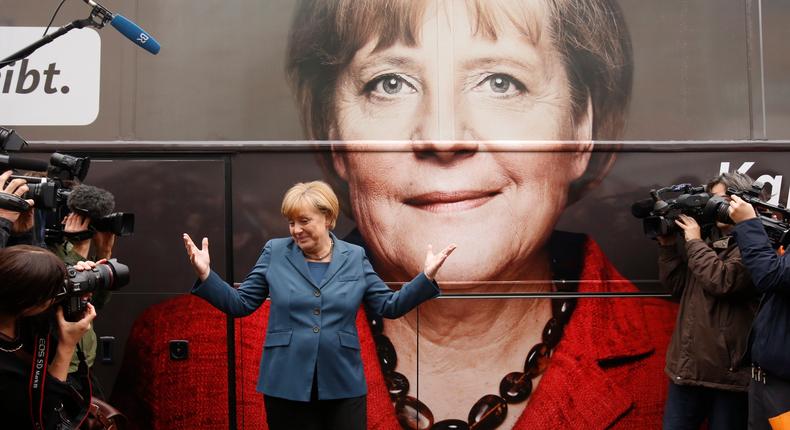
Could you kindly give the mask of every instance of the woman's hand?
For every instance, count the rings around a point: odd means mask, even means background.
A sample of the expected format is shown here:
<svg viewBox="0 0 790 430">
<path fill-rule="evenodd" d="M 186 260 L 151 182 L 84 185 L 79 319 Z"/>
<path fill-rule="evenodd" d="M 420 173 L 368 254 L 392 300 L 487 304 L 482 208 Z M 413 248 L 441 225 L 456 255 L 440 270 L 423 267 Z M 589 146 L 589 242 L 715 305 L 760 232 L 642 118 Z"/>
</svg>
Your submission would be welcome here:
<svg viewBox="0 0 790 430">
<path fill-rule="evenodd" d="M 96 315 L 96 311 L 94 306 L 89 301 L 86 305 L 86 310 L 83 316 L 79 321 L 73 322 L 65 320 L 62 306 L 58 306 L 56 312 L 59 330 L 59 341 L 64 347 L 69 348 L 73 351 L 79 341 L 86 332 L 91 328 L 91 324 Z"/>
<path fill-rule="evenodd" d="M 695 239 L 701 239 L 701 228 L 694 218 L 681 214 L 675 222 L 684 232 L 685 241 L 689 241 Z"/>
<path fill-rule="evenodd" d="M 756 213 L 753 206 L 736 195 L 732 195 L 731 198 L 729 210 L 729 216 L 735 223 L 739 223 L 757 217 Z"/>
<path fill-rule="evenodd" d="M 202 240 L 202 249 L 198 249 L 188 234 L 184 233 L 182 237 L 191 264 L 197 275 L 201 281 L 205 281 L 210 273 L 210 267 L 209 244 L 208 238 L 204 237 Z"/>
<path fill-rule="evenodd" d="M 451 244 L 444 249 L 439 254 L 434 254 L 432 250 L 432 245 L 429 244 L 425 259 L 424 272 L 428 279 L 433 280 L 437 272 L 449 255 L 453 252 L 457 245 L 455 244 Z"/>
<path fill-rule="evenodd" d="M 48 372 L 55 378 L 61 381 L 67 381 L 69 365 L 76 349 L 77 344 L 85 333 L 90 329 L 92 321 L 96 316 L 96 310 L 92 304 L 87 303 L 85 313 L 79 321 L 73 322 L 66 321 L 64 315 L 62 307 L 58 306 L 56 310 L 56 315 L 59 332 L 59 340 L 54 360 L 49 367 Z"/>
</svg>

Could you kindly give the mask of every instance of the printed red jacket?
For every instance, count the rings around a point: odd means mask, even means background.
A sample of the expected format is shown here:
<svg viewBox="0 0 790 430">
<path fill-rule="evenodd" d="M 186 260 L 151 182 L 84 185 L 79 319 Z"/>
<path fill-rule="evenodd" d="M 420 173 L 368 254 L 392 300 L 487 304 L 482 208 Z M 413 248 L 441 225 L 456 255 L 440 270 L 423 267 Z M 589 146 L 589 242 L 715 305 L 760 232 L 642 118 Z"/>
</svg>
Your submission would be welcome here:
<svg viewBox="0 0 790 430">
<path fill-rule="evenodd" d="M 635 298 L 589 298 L 580 300 L 551 359 L 551 363 L 514 428 L 527 430 L 570 428 L 599 429 L 609 428 L 626 429 L 660 428 L 668 380 L 663 371 L 665 353 L 675 320 L 676 306 L 664 300 Z M 184 295 L 150 307 L 135 323 L 126 346 L 124 361 L 113 394 L 113 403 L 127 414 L 142 429 L 223 429 L 228 427 L 228 376 L 225 315 L 194 295 Z M 268 310 L 267 303 L 251 316 L 235 320 L 237 422 L 240 429 L 266 429 L 262 395 L 255 390 Z M 378 430 L 400 430 L 382 375 L 364 312 L 359 312 L 357 322 L 368 389 L 368 428 Z M 618 273 L 594 242 L 587 240 L 580 292 L 636 291 L 635 287 Z M 181 361 L 170 359 L 168 342 L 175 339 L 189 339 L 189 359 Z"/>
</svg>

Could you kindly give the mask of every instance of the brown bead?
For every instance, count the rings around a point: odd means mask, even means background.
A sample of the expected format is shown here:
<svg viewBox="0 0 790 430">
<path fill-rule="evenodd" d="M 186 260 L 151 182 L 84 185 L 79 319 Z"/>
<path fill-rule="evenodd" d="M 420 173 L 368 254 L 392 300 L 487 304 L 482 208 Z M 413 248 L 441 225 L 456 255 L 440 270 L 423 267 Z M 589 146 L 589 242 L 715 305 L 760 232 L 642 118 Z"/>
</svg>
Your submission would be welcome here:
<svg viewBox="0 0 790 430">
<path fill-rule="evenodd" d="M 542 341 L 552 350 L 559 342 L 563 334 L 564 326 L 558 322 L 557 318 L 551 318 L 547 323 L 543 331 L 542 337 Z"/>
<path fill-rule="evenodd" d="M 435 423 L 431 430 L 467 430 L 471 427 L 465 422 L 460 420 L 454 419 L 449 419 L 445 420 Z"/>
<path fill-rule="evenodd" d="M 378 316 L 373 316 L 373 314 L 369 312 L 369 324 L 371 331 L 373 335 L 381 335 L 383 332 L 383 321 L 382 317 Z"/>
<path fill-rule="evenodd" d="M 398 400 L 398 399 L 406 396 L 409 391 L 410 385 L 409 381 L 405 376 L 400 373 L 396 372 L 392 372 L 389 374 L 385 375 L 385 381 L 390 395 L 393 400 Z"/>
<path fill-rule="evenodd" d="M 476 430 L 493 430 L 504 422 L 507 415 L 507 404 L 504 399 L 498 396 L 489 394 L 477 401 L 470 411 L 468 418 L 469 425 Z"/>
<path fill-rule="evenodd" d="M 552 301 L 552 309 L 553 317 L 557 319 L 558 323 L 563 325 L 568 322 L 572 313 L 575 308 L 577 300 L 575 299 L 569 298 L 567 299 L 560 299 Z"/>
<path fill-rule="evenodd" d="M 499 387 L 500 395 L 509 403 L 517 403 L 526 400 L 532 392 L 532 383 L 531 378 L 524 373 L 518 372 L 513 372 L 506 375 L 502 380 Z"/>
<path fill-rule="evenodd" d="M 432 413 L 427 406 L 415 398 L 410 396 L 407 396 L 397 401 L 395 406 L 397 419 L 403 428 L 409 430 L 430 430 L 434 423 L 434 418 Z"/>
<path fill-rule="evenodd" d="M 538 343 L 530 350 L 525 361 L 524 372 L 531 378 L 541 374 L 545 371 L 548 366 L 550 353 L 549 347 L 543 343 Z"/>
<path fill-rule="evenodd" d="M 378 335 L 373 337 L 376 345 L 377 354 L 383 371 L 385 374 L 393 372 L 397 365 L 397 355 L 394 347 L 390 340 L 385 335 Z"/>
</svg>

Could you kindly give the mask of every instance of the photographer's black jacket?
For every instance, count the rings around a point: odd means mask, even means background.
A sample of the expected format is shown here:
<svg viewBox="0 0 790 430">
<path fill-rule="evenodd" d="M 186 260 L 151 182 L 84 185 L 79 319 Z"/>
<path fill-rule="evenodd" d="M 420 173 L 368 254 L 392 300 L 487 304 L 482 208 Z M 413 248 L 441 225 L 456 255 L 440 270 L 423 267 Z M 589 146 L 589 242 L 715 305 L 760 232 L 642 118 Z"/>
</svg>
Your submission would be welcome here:
<svg viewBox="0 0 790 430">
<path fill-rule="evenodd" d="M 22 337 L 24 353 L 16 352 L 0 351 L 0 420 L 0 428 L 7 429 L 25 429 L 32 428 L 31 410 L 29 390 L 32 362 L 32 351 L 29 346 L 34 344 L 32 335 Z M 58 380 L 47 373 L 44 388 L 44 403 L 41 407 L 43 412 L 44 430 L 55 430 L 76 428 L 84 418 L 89 404 L 90 392 L 87 387 L 80 392 L 69 383 Z M 50 361 L 55 355 L 57 348 L 57 342 L 53 335 L 50 350 Z M 21 331 L 23 333 L 27 331 L 25 326 Z"/>
<path fill-rule="evenodd" d="M 766 371 L 769 379 L 773 375 L 790 381 L 790 254 L 779 256 L 771 246 L 767 235 L 759 219 L 752 219 L 736 224 L 735 234 L 741 253 L 743 262 L 749 271 L 756 287 L 763 295 L 757 315 L 753 324 L 749 339 L 751 361 Z"/>
</svg>

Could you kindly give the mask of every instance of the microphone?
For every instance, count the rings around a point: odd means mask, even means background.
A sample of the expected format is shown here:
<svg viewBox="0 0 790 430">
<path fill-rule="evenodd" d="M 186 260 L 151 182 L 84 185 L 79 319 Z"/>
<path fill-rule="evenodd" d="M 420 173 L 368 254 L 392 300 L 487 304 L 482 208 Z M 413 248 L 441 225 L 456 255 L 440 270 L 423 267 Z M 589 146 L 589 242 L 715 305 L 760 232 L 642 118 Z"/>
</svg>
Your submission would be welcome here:
<svg viewBox="0 0 790 430">
<path fill-rule="evenodd" d="M 0 155 L 0 165 L 7 165 L 10 169 L 15 169 L 44 172 L 47 171 L 49 165 L 48 162 L 39 160 L 20 158 L 13 155 Z"/>
<path fill-rule="evenodd" d="M 78 213 L 87 216 L 93 220 L 98 220 L 112 213 L 115 206 L 115 202 L 113 194 L 106 190 L 97 187 L 86 185 L 78 185 L 72 189 L 67 199 L 67 206 L 70 211 Z"/>
<path fill-rule="evenodd" d="M 110 23 L 114 28 L 135 44 L 152 54 L 158 54 L 161 47 L 157 40 L 139 26 L 122 15 L 113 13 L 108 10 L 93 0 L 82 0 L 87 4 L 98 10 L 104 15 L 111 18 Z"/>
</svg>

